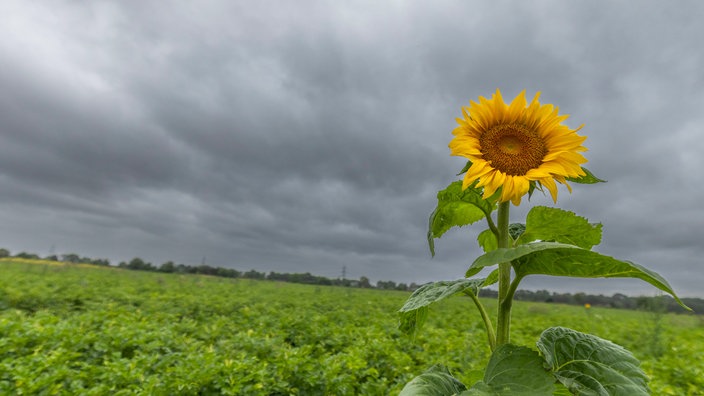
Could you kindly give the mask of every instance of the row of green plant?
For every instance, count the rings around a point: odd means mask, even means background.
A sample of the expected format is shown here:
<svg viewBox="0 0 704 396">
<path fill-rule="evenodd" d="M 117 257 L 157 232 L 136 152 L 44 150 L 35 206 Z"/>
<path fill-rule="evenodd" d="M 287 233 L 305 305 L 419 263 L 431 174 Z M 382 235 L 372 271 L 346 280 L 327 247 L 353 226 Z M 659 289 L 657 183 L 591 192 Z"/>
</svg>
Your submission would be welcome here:
<svg viewBox="0 0 704 396">
<path fill-rule="evenodd" d="M 420 286 L 413 282 L 409 284 L 390 281 L 379 281 L 372 283 L 368 277 L 363 276 L 358 280 L 339 278 L 335 279 L 306 273 L 278 273 L 273 271 L 266 273 L 254 270 L 242 271 L 230 268 L 214 267 L 204 264 L 193 266 L 168 261 L 157 267 L 139 258 L 135 258 L 127 262 L 120 262 L 116 268 L 165 273 L 190 274 L 198 274 L 229 278 L 236 278 L 268 280 L 305 284 L 383 289 L 388 290 L 414 291 Z M 617 292 L 611 296 L 576 293 L 560 293 L 543 290 L 534 291 L 526 290 L 517 290 L 514 297 L 518 301 L 548 302 L 575 305 L 583 305 L 587 303 L 591 305 L 627 309 L 649 310 L 656 309 L 668 312 L 688 312 L 671 297 L 667 295 L 630 297 Z M 109 259 L 95 259 L 75 254 L 51 255 L 43 258 L 33 253 L 22 252 L 12 255 L 8 249 L 0 248 L 0 263 L 4 260 L 42 260 L 66 264 L 85 264 L 103 266 L 110 266 Z M 704 298 L 682 298 L 683 302 L 693 310 L 689 313 L 704 315 Z M 498 297 L 498 291 L 491 289 L 483 289 L 478 293 L 482 297 Z"/>
<path fill-rule="evenodd" d="M 165 395 L 395 395 L 422 369 L 442 361 L 460 379 L 467 382 L 480 380 L 491 352 L 482 340 L 484 329 L 480 316 L 465 314 L 474 305 L 469 297 L 452 298 L 429 314 L 422 332 L 410 339 L 397 329 L 396 309 L 408 296 L 408 292 L 307 285 L 192 275 L 152 273 L 82 265 L 56 265 L 41 261 L 3 261 L 0 265 L 0 394 Z M 657 323 L 652 313 L 538 303 L 515 303 L 514 316 L 522 320 L 513 330 L 515 342 L 531 342 L 547 323 L 557 323 L 611 339 L 637 353 L 647 374 L 659 373 L 649 385 L 657 395 L 697 395 L 704 386 L 704 347 L 698 340 L 704 339 L 704 323 L 696 316 L 661 314 Z M 496 310 L 495 300 L 481 299 L 490 313 Z"/>
</svg>

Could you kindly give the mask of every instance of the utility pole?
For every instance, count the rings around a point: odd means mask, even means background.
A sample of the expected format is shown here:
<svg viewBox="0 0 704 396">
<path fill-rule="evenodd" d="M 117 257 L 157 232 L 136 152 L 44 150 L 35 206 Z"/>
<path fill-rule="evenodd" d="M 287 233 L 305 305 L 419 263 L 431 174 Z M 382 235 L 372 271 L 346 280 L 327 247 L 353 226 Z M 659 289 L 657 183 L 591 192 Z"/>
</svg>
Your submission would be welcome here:
<svg viewBox="0 0 704 396">
<path fill-rule="evenodd" d="M 346 267 L 347 266 L 343 265 L 342 270 L 342 280 L 345 280 L 346 278 Z"/>
</svg>

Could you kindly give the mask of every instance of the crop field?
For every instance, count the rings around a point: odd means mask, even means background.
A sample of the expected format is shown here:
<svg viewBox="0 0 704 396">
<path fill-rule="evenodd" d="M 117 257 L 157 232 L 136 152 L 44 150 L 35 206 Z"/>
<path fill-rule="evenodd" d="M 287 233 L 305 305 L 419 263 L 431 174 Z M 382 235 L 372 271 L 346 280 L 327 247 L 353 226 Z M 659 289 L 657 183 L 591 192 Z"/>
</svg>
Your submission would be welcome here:
<svg viewBox="0 0 704 396">
<path fill-rule="evenodd" d="M 286 283 L 145 272 L 84 265 L 0 259 L 0 394 L 51 395 L 220 395 L 396 395 L 408 381 L 435 363 L 444 363 L 464 384 L 480 380 L 489 355 L 482 323 L 469 298 L 456 297 L 431 309 L 427 323 L 413 339 L 399 333 L 397 311 L 411 293 L 406 292 L 303 285 Z M 512 342 L 535 348 L 535 342 L 544 328 L 558 325 L 592 333 L 629 348 L 641 361 L 654 395 L 704 395 L 704 321 L 701 316 L 567 306 L 554 304 L 515 302 Z M 487 307 L 493 310 L 497 304 L 487 301 Z"/>
</svg>

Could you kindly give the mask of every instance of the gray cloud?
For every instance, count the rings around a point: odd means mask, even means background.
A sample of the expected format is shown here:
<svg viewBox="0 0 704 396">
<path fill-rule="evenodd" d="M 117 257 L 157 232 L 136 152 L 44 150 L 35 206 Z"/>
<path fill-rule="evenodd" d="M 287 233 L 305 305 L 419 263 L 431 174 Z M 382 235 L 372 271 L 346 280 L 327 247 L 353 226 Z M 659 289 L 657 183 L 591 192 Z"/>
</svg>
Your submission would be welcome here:
<svg viewBox="0 0 704 396">
<path fill-rule="evenodd" d="M 591 169 L 610 183 L 560 191 L 560 206 L 606 225 L 601 252 L 640 263 L 663 274 L 681 294 L 700 296 L 702 245 L 696 232 L 704 222 L 698 173 L 702 166 L 703 55 L 697 39 L 703 31 L 696 19 L 704 7 L 694 0 L 673 6 L 657 2 L 604 4 L 543 1 L 526 4 L 505 1 L 483 4 L 447 1 L 434 4 L 305 2 L 185 2 L 166 8 L 160 3 L 55 3 L 9 1 L 0 6 L 0 220 L 0 244 L 13 250 L 72 252 L 119 261 L 138 256 L 159 264 L 167 260 L 194 264 L 204 259 L 214 265 L 337 276 L 344 264 L 349 276 L 416 282 L 460 277 L 478 250 L 474 238 L 481 227 L 453 230 L 437 242 L 438 255 L 430 260 L 425 241 L 427 217 L 435 205 L 435 192 L 454 180 L 464 160 L 449 157 L 447 146 L 461 106 L 500 87 L 508 101 L 525 88 L 529 96 L 542 90 L 542 101 L 558 104 L 573 128 L 584 123 Z M 526 280 L 525 287 L 566 291 L 654 293 L 653 289 L 639 281 L 576 281 L 546 277 Z M 548 198 L 537 196 L 530 203 L 552 205 Z M 515 222 L 528 208 L 514 209 Z"/>
</svg>

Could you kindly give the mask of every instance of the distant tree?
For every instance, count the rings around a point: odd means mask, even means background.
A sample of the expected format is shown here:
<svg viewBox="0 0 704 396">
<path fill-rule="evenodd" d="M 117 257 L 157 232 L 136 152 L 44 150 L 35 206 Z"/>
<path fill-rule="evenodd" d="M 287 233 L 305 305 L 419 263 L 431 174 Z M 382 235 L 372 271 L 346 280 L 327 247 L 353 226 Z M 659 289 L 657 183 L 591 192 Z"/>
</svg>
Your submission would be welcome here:
<svg viewBox="0 0 704 396">
<path fill-rule="evenodd" d="M 167 261 L 160 266 L 158 270 L 160 272 L 168 273 L 172 273 L 175 272 L 176 268 L 173 262 L 171 261 Z"/>
<path fill-rule="evenodd" d="M 243 275 L 244 278 L 253 279 L 266 279 L 266 274 L 252 269 L 252 270 L 245 272 Z"/>
<path fill-rule="evenodd" d="M 271 270 L 267 277 L 268 280 L 279 281 L 289 281 L 289 274 L 282 273 L 278 273 Z"/>
<path fill-rule="evenodd" d="M 135 257 L 127 264 L 127 268 L 130 269 L 135 270 L 139 270 L 143 269 L 146 265 L 146 264 L 141 258 Z"/>
<path fill-rule="evenodd" d="M 78 263 L 80 260 L 80 256 L 76 254 L 72 253 L 68 253 L 70 254 L 63 254 L 61 257 L 61 261 L 65 262 Z"/>
<path fill-rule="evenodd" d="M 369 279 L 365 276 L 361 276 L 359 280 L 359 287 L 364 288 L 370 288 L 372 287 Z"/>
<path fill-rule="evenodd" d="M 218 268 L 207 265 L 200 265 L 196 267 L 196 273 L 200 274 L 209 275 L 217 275 L 218 269 Z"/>
<path fill-rule="evenodd" d="M 178 264 L 175 266 L 175 270 L 174 272 L 182 274 L 187 273 L 188 273 L 188 266 L 184 264 Z"/>
<path fill-rule="evenodd" d="M 32 253 L 23 252 L 21 252 L 17 254 L 14 256 L 18 258 L 29 259 L 39 259 L 41 258 L 37 255 Z"/>
<path fill-rule="evenodd" d="M 155 271 L 156 269 L 151 263 L 143 261 L 140 257 L 134 257 L 126 266 L 126 268 L 132 270 L 134 270 Z"/>
<path fill-rule="evenodd" d="M 376 285 L 377 288 L 381 289 L 385 289 L 392 290 L 396 288 L 396 286 L 395 282 L 391 281 L 378 281 Z"/>
<path fill-rule="evenodd" d="M 480 289 L 479 294 L 480 297 L 491 298 L 497 298 L 498 296 L 498 291 L 493 289 L 485 288 L 483 289 Z"/>
<path fill-rule="evenodd" d="M 540 290 L 535 293 L 535 301 L 539 301 L 546 302 L 551 298 L 550 292 L 546 290 Z"/>
<path fill-rule="evenodd" d="M 408 286 L 404 283 L 400 283 L 396 285 L 396 290 L 406 291 L 408 290 Z"/>
<path fill-rule="evenodd" d="M 578 305 L 582 305 L 587 302 L 587 298 L 585 294 L 586 293 L 580 292 L 578 293 L 577 293 L 572 296 L 574 303 L 576 303 Z"/>
<path fill-rule="evenodd" d="M 54 261 L 59 261 L 59 257 L 58 259 L 57 255 L 53 254 L 45 257 L 45 260 Z"/>
<path fill-rule="evenodd" d="M 107 259 L 89 259 L 88 263 L 95 265 L 102 266 L 109 266 L 110 264 L 109 260 Z"/>
<path fill-rule="evenodd" d="M 346 287 L 350 287 L 352 283 L 352 281 L 348 279 L 336 279 L 338 280 L 334 280 L 333 283 L 334 285 Z"/>
<path fill-rule="evenodd" d="M 218 267 L 217 270 L 216 275 L 219 276 L 229 278 L 236 278 L 240 276 L 241 274 L 240 272 L 234 269 L 228 268 L 224 268 Z"/>
<path fill-rule="evenodd" d="M 10 251 L 4 248 L 0 248 L 0 258 L 9 257 L 10 257 Z"/>
<path fill-rule="evenodd" d="M 186 274 L 195 273 L 195 267 L 183 264 L 178 264 L 176 267 L 176 272 L 179 273 Z"/>
</svg>

